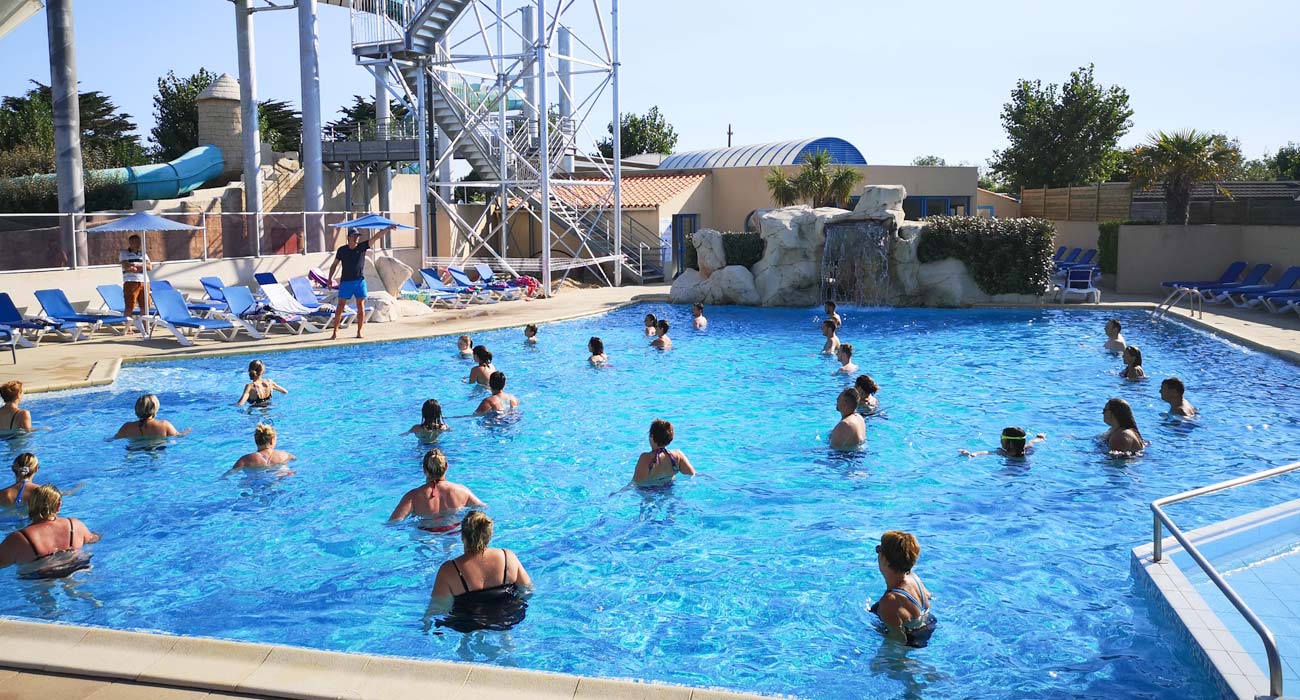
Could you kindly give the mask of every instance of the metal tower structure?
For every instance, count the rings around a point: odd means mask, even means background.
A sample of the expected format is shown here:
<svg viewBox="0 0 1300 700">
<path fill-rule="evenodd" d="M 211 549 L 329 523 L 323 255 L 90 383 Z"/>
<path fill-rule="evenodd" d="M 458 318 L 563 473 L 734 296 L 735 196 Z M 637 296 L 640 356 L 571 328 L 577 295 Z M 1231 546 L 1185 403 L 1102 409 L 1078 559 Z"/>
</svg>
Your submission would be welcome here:
<svg viewBox="0 0 1300 700">
<path fill-rule="evenodd" d="M 592 150 L 597 140 L 586 124 L 594 122 L 602 133 L 609 120 L 619 121 L 618 0 L 527 0 L 523 6 L 507 10 L 502 0 L 350 0 L 353 54 L 416 118 L 423 205 L 427 202 L 446 214 L 454 230 L 452 258 L 489 257 L 510 273 L 539 271 L 545 294 L 553 293 L 552 272 L 585 267 L 608 284 L 619 286 L 637 247 L 623 240 L 619 133 L 613 130 L 613 159 L 594 158 L 583 164 L 597 173 L 577 180 L 572 173 L 575 155 Z M 522 254 L 511 248 L 511 224 L 529 223 L 540 232 L 540 244 Z M 462 216 L 454 192 L 484 192 L 488 203 L 474 218 Z M 453 179 L 453 158 L 467 162 L 471 181 Z M 421 208 L 427 225 L 432 210 L 427 204 Z M 429 258 L 429 236 L 424 236 L 424 253 Z"/>
</svg>

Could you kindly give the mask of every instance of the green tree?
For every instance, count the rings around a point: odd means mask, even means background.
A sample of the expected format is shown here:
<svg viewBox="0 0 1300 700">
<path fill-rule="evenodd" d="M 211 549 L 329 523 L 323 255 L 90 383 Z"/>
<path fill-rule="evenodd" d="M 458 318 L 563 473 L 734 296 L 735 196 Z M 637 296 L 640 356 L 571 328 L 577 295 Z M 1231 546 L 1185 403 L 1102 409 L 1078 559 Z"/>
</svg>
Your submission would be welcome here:
<svg viewBox="0 0 1300 700">
<path fill-rule="evenodd" d="M 1242 159 L 1239 146 L 1221 134 L 1191 130 L 1184 130 L 1170 133 L 1158 132 L 1149 136 L 1147 142 L 1135 148 L 1132 160 L 1132 180 L 1134 185 L 1145 189 L 1160 184 L 1165 194 L 1165 222 L 1187 224 L 1190 213 L 1191 190 L 1197 182 L 1222 180 L 1240 166 Z"/>
<path fill-rule="evenodd" d="M 927 155 L 925 156 L 919 156 L 913 159 L 911 163 L 912 166 L 946 166 L 947 164 L 944 158 L 934 155 Z"/>
<path fill-rule="evenodd" d="M 299 151 L 301 146 L 302 121 L 300 113 L 295 110 L 287 102 L 278 100 L 266 100 L 259 103 L 259 131 L 262 142 L 269 144 L 275 152 Z"/>
<path fill-rule="evenodd" d="M 217 74 L 202 67 L 195 73 L 182 79 L 171 70 L 157 81 L 158 90 L 153 99 L 155 124 L 150 136 L 153 147 L 152 156 L 159 161 L 171 160 L 200 145 L 198 137 L 198 111 L 196 101 L 197 96 L 219 78 Z M 301 138 L 301 117 L 287 102 L 269 99 L 258 103 L 260 139 L 278 152 L 298 150 Z"/>
<path fill-rule="evenodd" d="M 1003 179 L 1016 191 L 1023 187 L 1055 187 L 1107 180 L 1120 164 L 1117 142 L 1130 128 L 1133 111 L 1129 108 L 1127 91 L 1117 86 L 1104 87 L 1095 82 L 1092 64 L 1071 73 L 1069 80 L 1063 85 L 1050 84 L 1044 87 L 1040 81 L 1020 80 L 1011 95 L 1011 101 L 1004 105 L 1001 118 L 1010 143 L 1006 149 L 995 152 L 990 164 L 993 173 Z"/>
<path fill-rule="evenodd" d="M 678 134 L 660 112 L 658 106 L 653 106 L 643 117 L 632 113 L 622 115 L 620 124 L 621 154 L 624 158 L 647 153 L 671 153 L 677 144 Z M 597 144 L 599 154 L 607 158 L 613 158 L 613 138 L 605 138 Z M 614 127 L 611 120 L 607 128 L 612 137 Z"/>
<path fill-rule="evenodd" d="M 0 178 L 54 172 L 55 166 L 53 119 L 50 87 L 32 80 L 35 86 L 22 95 L 4 97 L 0 102 Z M 83 161 L 86 169 L 113 168 L 145 163 L 145 152 L 133 130 L 137 129 L 129 114 L 121 113 L 111 99 L 98 91 L 79 93 L 79 107 Z"/>
<path fill-rule="evenodd" d="M 787 177 L 779 167 L 771 167 L 766 179 L 769 190 L 778 206 L 788 206 L 804 201 L 814 207 L 842 206 L 847 203 L 854 187 L 862 178 L 862 174 L 853 168 L 832 165 L 832 158 L 827 151 L 819 151 L 805 155 L 801 171 L 795 175 Z"/>
<path fill-rule="evenodd" d="M 1273 159 L 1276 178 L 1282 180 L 1300 180 L 1300 144 L 1290 142 L 1285 146 L 1279 149 Z"/>
<path fill-rule="evenodd" d="M 196 97 L 218 78 L 216 74 L 201 67 L 195 74 L 181 79 L 171 70 L 157 81 L 158 92 L 153 98 L 155 126 L 151 130 L 150 140 L 154 146 L 153 157 L 159 161 L 173 160 L 198 145 L 198 115 Z"/>
<path fill-rule="evenodd" d="M 373 138 L 377 128 L 376 104 L 373 98 L 354 95 L 352 104 L 340 108 L 337 112 L 343 116 L 326 124 L 327 128 L 339 134 L 351 135 L 355 133 L 360 133 L 362 138 Z M 390 100 L 390 115 L 393 122 L 406 121 L 409 117 L 409 112 L 402 104 Z"/>
<path fill-rule="evenodd" d="M 1241 162 L 1234 172 L 1230 173 L 1227 179 L 1246 181 L 1269 181 L 1277 179 L 1276 163 L 1274 157 L 1266 156 L 1258 159 L 1248 159 Z"/>
</svg>

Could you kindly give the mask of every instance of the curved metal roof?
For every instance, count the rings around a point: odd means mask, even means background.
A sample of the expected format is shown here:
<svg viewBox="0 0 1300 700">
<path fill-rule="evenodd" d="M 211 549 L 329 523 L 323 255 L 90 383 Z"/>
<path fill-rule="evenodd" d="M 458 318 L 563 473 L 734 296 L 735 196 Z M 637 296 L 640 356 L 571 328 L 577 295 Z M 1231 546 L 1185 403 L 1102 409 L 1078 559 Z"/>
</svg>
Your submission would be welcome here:
<svg viewBox="0 0 1300 700">
<path fill-rule="evenodd" d="M 858 149 L 845 140 L 835 137 L 817 138 L 675 153 L 667 157 L 659 164 L 658 169 L 686 169 L 785 165 L 798 165 L 806 155 L 820 151 L 828 151 L 834 164 L 849 165 L 867 165 L 866 161 Z"/>
</svg>

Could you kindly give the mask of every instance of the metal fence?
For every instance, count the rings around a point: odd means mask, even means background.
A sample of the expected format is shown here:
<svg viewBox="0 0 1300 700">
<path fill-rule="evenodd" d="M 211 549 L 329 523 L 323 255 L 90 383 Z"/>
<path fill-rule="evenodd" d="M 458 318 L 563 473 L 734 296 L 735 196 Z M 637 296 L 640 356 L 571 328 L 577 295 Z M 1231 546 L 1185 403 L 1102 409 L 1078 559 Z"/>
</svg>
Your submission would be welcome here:
<svg viewBox="0 0 1300 700">
<path fill-rule="evenodd" d="M 345 232 L 333 225 L 357 217 L 352 212 L 286 212 L 264 213 L 235 212 L 156 213 L 160 217 L 201 228 L 192 231 L 144 232 L 147 253 L 154 262 L 197 261 L 301 254 L 331 251 L 345 243 Z M 88 229 L 125 217 L 131 213 L 52 214 L 0 214 L 0 272 L 60 269 L 118 264 L 118 252 L 125 249 L 130 233 L 85 233 Z M 403 249 L 420 247 L 417 230 L 397 230 L 384 243 L 384 248 Z M 325 245 L 323 250 L 309 249 L 307 231 L 324 227 Z M 77 233 L 70 248 L 63 244 L 60 227 L 70 218 Z M 413 227 L 417 225 L 415 214 L 380 212 L 395 221 Z"/>
</svg>

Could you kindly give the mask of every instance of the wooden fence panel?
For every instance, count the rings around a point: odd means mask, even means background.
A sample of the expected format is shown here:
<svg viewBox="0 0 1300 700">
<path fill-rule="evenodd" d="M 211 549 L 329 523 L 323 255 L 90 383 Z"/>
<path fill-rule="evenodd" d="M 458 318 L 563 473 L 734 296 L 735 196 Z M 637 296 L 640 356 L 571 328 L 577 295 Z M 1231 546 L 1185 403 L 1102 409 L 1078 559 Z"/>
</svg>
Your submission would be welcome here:
<svg viewBox="0 0 1300 700">
<path fill-rule="evenodd" d="M 1069 220 L 1069 188 L 1054 188 L 1046 190 L 1045 197 L 1044 217 L 1049 219 L 1056 220 Z"/>
<path fill-rule="evenodd" d="M 1095 221 L 1098 201 L 1098 190 L 1095 186 L 1081 186 L 1069 188 L 1069 221 Z"/>
<path fill-rule="evenodd" d="M 1040 189 L 1034 190 L 1022 189 L 1021 194 L 1021 206 L 1020 213 L 1022 217 L 1031 218 L 1040 218 L 1044 216 L 1044 191 Z"/>
<path fill-rule="evenodd" d="M 1122 221 L 1132 219 L 1131 213 L 1132 201 L 1132 189 L 1130 183 L 1103 183 L 1100 188 L 1100 199 L 1096 213 L 1098 221 Z"/>
</svg>

